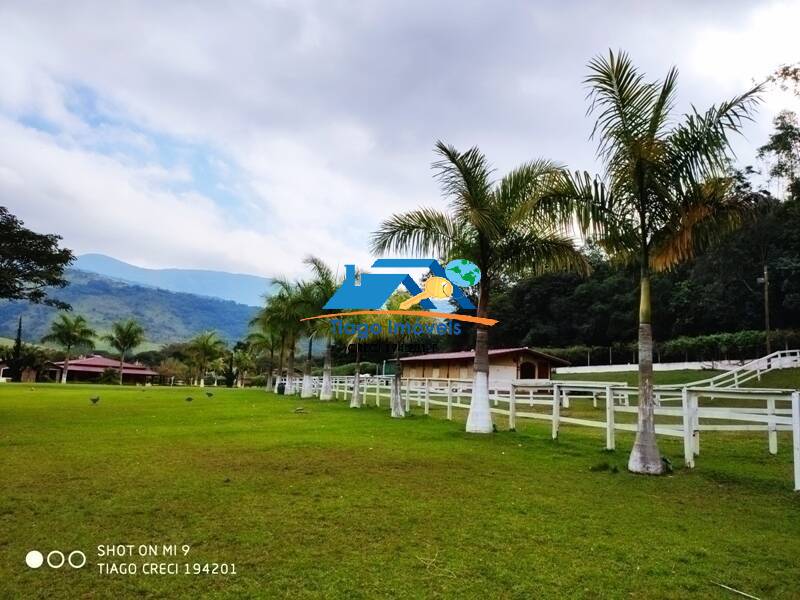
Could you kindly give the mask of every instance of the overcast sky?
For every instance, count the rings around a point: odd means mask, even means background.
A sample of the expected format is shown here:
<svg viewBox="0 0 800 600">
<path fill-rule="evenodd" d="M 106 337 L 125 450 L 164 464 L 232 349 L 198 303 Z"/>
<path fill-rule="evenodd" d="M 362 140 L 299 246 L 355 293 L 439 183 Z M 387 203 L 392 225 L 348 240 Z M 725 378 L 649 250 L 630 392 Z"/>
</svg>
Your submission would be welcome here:
<svg viewBox="0 0 800 600">
<path fill-rule="evenodd" d="M 478 144 L 500 173 L 523 161 L 544 156 L 578 169 L 597 170 L 583 85 L 587 60 L 609 48 L 624 48 L 650 77 L 659 79 L 672 64 L 679 67 L 680 110 L 705 106 L 740 92 L 782 64 L 800 60 L 800 2 L 631 2 L 414 1 L 142 2 L 5 0 L 0 6 L 0 201 L 35 230 L 59 233 L 76 253 L 101 252 L 142 266 L 220 269 L 266 275 L 301 273 L 303 256 L 312 252 L 334 265 L 350 262 L 368 266 L 368 235 L 391 213 L 426 205 L 444 205 L 430 171 L 433 143 L 440 138 L 463 149 Z M 755 148 L 765 142 L 775 112 L 798 105 L 789 94 L 772 90 L 736 148 L 741 163 L 754 163 Z"/>
</svg>

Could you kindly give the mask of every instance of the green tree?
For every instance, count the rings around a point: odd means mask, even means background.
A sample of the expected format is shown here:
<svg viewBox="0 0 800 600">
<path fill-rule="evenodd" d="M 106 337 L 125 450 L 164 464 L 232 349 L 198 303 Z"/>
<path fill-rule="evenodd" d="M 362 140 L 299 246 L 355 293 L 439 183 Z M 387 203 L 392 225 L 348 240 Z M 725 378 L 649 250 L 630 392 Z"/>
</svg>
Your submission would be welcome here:
<svg viewBox="0 0 800 600">
<path fill-rule="evenodd" d="M 83 348 L 90 349 L 94 347 L 95 331 L 89 327 L 84 317 L 77 315 L 72 318 L 66 314 L 61 314 L 51 323 L 50 332 L 40 340 L 44 343 L 56 343 L 65 349 L 65 356 L 61 379 L 62 384 L 66 384 L 70 358 L 72 350 L 76 348 Z"/>
<path fill-rule="evenodd" d="M 258 327 L 258 330 L 252 331 L 247 335 L 246 340 L 249 346 L 256 355 L 264 356 L 268 355 L 267 368 L 267 373 L 265 379 L 265 387 L 267 391 L 271 391 L 273 384 L 273 371 L 275 367 L 274 357 L 275 351 L 280 349 L 281 345 L 281 339 L 279 333 L 270 327 L 263 319 L 264 312 L 262 308 L 257 314 L 255 318 L 251 321 L 251 325 Z"/>
<path fill-rule="evenodd" d="M 175 358 L 165 358 L 155 369 L 161 378 L 169 380 L 170 387 L 174 384 L 175 379 L 181 379 L 187 377 L 188 373 L 188 367 L 182 362 Z"/>
<path fill-rule="evenodd" d="M 486 318 L 492 289 L 503 279 L 552 270 L 571 269 L 587 272 L 587 262 L 564 231 L 571 218 L 572 204 L 554 192 L 563 177 L 561 168 L 548 160 L 537 160 L 522 165 L 494 183 L 492 170 L 486 158 L 476 146 L 463 153 L 438 141 L 435 150 L 440 159 L 432 165 L 444 194 L 450 201 L 448 212 L 425 208 L 395 215 L 384 221 L 372 239 L 372 251 L 377 254 L 396 252 L 435 256 L 444 259 L 463 258 L 473 261 L 482 272 L 478 292 L 477 316 Z M 488 433 L 493 431 L 488 394 L 488 327 L 479 324 L 476 331 L 473 391 L 466 428 L 468 432 Z"/>
<path fill-rule="evenodd" d="M 311 267 L 313 276 L 311 283 L 316 291 L 316 304 L 311 307 L 311 313 L 316 314 L 322 314 L 324 306 L 341 284 L 341 279 L 335 275 L 332 269 L 319 258 L 309 255 L 305 260 L 305 264 Z M 315 329 L 316 333 L 323 335 L 326 341 L 326 345 L 323 370 L 323 376 L 320 394 L 320 400 L 329 400 L 333 397 L 332 390 L 332 346 L 334 337 L 331 333 L 330 324 L 327 320 L 310 321 L 310 326 Z"/>
<path fill-rule="evenodd" d="M 795 198 L 800 197 L 800 123 L 795 112 L 788 111 L 782 111 L 773 119 L 774 132 L 770 134 L 768 143 L 758 148 L 758 158 L 771 161 L 769 173 L 771 177 L 785 181 L 791 197 Z"/>
<path fill-rule="evenodd" d="M 123 381 L 123 367 L 126 355 L 130 351 L 141 344 L 145 339 L 145 333 L 143 328 L 134 320 L 131 319 L 126 321 L 113 323 L 111 329 L 111 333 L 104 335 L 103 339 L 108 342 L 110 346 L 119 352 L 119 384 L 122 385 Z"/>
<path fill-rule="evenodd" d="M 635 473 L 660 474 L 663 468 L 655 437 L 653 411 L 651 272 L 674 267 L 740 224 L 745 204 L 731 191 L 732 183 L 728 176 L 729 152 L 729 134 L 740 130 L 743 121 L 749 118 L 758 100 L 759 87 L 709 109 L 704 114 L 694 110 L 679 122 L 673 115 L 678 72 L 671 68 L 663 81 L 649 82 L 634 66 L 626 54 L 609 52 L 608 56 L 596 57 L 589 64 L 590 113 L 597 117 L 592 136 L 598 140 L 598 153 L 604 165 L 603 188 L 592 187 L 594 202 L 586 205 L 588 212 L 582 212 L 584 226 L 588 223 L 587 215 L 591 212 L 600 244 L 618 259 L 638 266 L 640 291 L 638 339 L 639 386 L 638 433 L 627 467 Z"/>
<path fill-rule="evenodd" d="M 64 309 L 69 309 L 69 305 L 47 297 L 47 288 L 64 287 L 68 283 L 64 276 L 64 271 L 74 258 L 71 250 L 59 248 L 60 236 L 49 234 L 38 234 L 24 227 L 24 223 L 12 214 L 4 207 L 0 206 L 0 299 L 23 300 L 34 303 L 42 303 Z"/>
<path fill-rule="evenodd" d="M 280 331 L 283 339 L 280 361 L 280 371 L 283 372 L 284 352 L 288 354 L 286 362 L 286 370 L 284 394 L 295 394 L 294 372 L 295 352 L 297 341 L 303 330 L 304 326 L 300 319 L 306 316 L 305 299 L 302 293 L 300 284 L 283 278 L 278 278 L 274 282 L 278 289 L 276 293 L 268 299 L 264 317 L 267 323 L 277 331 Z"/>
<path fill-rule="evenodd" d="M 211 362 L 216 360 L 222 356 L 225 350 L 225 344 L 214 331 L 207 331 L 198 335 L 189 342 L 188 348 L 198 375 L 200 388 L 205 386 L 204 382 L 206 373 Z"/>
</svg>

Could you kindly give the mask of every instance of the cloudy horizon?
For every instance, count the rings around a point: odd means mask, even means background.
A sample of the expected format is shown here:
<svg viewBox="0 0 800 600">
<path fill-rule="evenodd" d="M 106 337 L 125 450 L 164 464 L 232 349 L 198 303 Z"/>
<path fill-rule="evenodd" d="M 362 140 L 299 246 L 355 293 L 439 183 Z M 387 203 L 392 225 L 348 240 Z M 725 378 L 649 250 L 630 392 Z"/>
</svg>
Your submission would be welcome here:
<svg viewBox="0 0 800 600">
<path fill-rule="evenodd" d="M 140 266 L 212 269 L 268 276 L 301 274 L 303 257 L 311 252 L 332 264 L 369 264 L 368 237 L 390 213 L 444 203 L 429 170 L 437 138 L 462 148 L 479 145 L 500 174 L 526 160 L 544 156 L 578 170 L 598 171 L 583 83 L 589 59 L 610 49 L 624 49 L 650 79 L 661 78 L 672 64 L 680 68 L 678 113 L 707 106 L 741 92 L 782 65 L 800 60 L 793 30 L 800 21 L 799 2 L 681 2 L 645 8 L 642 3 L 512 2 L 279 2 L 264 2 L 151 4 L 11 2 L 0 7 L 5 34 L 0 39 L 0 203 L 37 231 L 58 233 L 77 254 L 99 252 Z M 755 149 L 766 142 L 774 115 L 782 109 L 798 109 L 797 98 L 773 88 L 735 146 L 739 165 L 755 164 Z"/>
</svg>

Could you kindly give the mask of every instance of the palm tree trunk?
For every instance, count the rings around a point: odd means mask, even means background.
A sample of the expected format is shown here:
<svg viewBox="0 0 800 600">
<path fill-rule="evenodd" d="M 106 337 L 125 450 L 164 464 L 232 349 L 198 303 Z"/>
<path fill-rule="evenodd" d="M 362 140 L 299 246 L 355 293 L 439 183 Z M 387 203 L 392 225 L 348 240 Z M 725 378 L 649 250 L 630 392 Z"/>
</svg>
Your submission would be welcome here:
<svg viewBox="0 0 800 600">
<path fill-rule="evenodd" d="M 351 398 L 350 408 L 359 408 L 362 406 L 360 384 L 360 347 L 358 341 L 356 341 L 356 364 L 354 373 L 353 390 Z"/>
<path fill-rule="evenodd" d="M 270 348 L 270 356 L 269 365 L 266 378 L 266 391 L 271 391 L 273 387 L 273 377 L 274 355 L 274 348 Z"/>
<path fill-rule="evenodd" d="M 293 336 L 290 340 L 289 354 L 287 364 L 287 369 L 285 390 L 284 394 L 294 394 L 294 369 L 295 347 L 295 341 Z"/>
<path fill-rule="evenodd" d="M 323 371 L 323 376 L 320 395 L 320 400 L 328 401 L 332 399 L 332 347 L 331 340 L 328 336 L 326 343 L 326 347 Z"/>
<path fill-rule="evenodd" d="M 61 383 L 66 385 L 67 381 L 67 377 L 70 357 L 70 347 L 67 347 L 62 371 L 61 376 Z"/>
<path fill-rule="evenodd" d="M 488 344 L 488 327 L 478 324 L 476 330 L 476 335 L 474 369 L 474 375 L 470 405 L 466 427 L 466 432 L 477 433 L 493 433 L 493 427 L 489 398 L 489 367 Z M 485 273 L 480 283 L 479 298 L 477 313 L 477 317 L 486 317 L 490 291 L 490 282 Z"/>
<path fill-rule="evenodd" d="M 284 362 L 285 342 L 284 338 L 282 336 L 281 341 L 281 349 L 279 358 L 279 362 L 277 375 L 275 383 L 274 393 L 278 393 L 280 382 L 283 375 Z"/>
<path fill-rule="evenodd" d="M 119 367 L 119 385 L 122 386 L 123 384 L 123 368 L 125 353 L 121 352 Z"/>
<path fill-rule="evenodd" d="M 308 398 L 313 396 L 313 389 L 311 377 L 312 353 L 313 336 L 310 336 L 308 342 L 306 362 L 305 360 L 301 394 L 301 398 Z"/>
<path fill-rule="evenodd" d="M 405 409 L 402 396 L 402 371 L 401 364 L 399 360 L 399 356 L 400 342 L 396 343 L 395 362 L 395 374 L 392 382 L 391 397 L 391 417 L 396 418 L 405 418 Z"/>
<path fill-rule="evenodd" d="M 650 281 L 649 269 L 645 260 L 641 271 L 638 352 L 639 377 L 638 404 L 638 428 L 634 445 L 629 458 L 628 468 L 631 472 L 645 474 L 662 474 L 663 467 L 656 439 L 654 420 L 653 381 L 653 341 L 652 337 Z"/>
</svg>

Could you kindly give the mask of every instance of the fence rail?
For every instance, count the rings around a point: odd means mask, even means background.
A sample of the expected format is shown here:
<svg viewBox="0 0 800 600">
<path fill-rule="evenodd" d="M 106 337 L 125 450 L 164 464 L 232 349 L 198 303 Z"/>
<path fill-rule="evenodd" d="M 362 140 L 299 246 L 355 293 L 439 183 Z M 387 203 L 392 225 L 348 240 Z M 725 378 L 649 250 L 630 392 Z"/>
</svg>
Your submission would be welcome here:
<svg viewBox="0 0 800 600">
<path fill-rule="evenodd" d="M 678 388 L 674 386 L 655 386 L 655 434 L 683 439 L 685 466 L 695 468 L 695 458 L 700 455 L 700 432 L 766 432 L 768 450 L 772 455 L 778 452 L 778 431 L 791 431 L 794 469 L 794 489 L 800 492 L 800 391 L 710 386 L 698 382 Z M 508 429 L 515 430 L 519 419 L 543 420 L 551 422 L 551 437 L 556 440 L 562 423 L 604 429 L 606 433 L 605 447 L 611 451 L 615 448 L 617 431 L 636 432 L 639 424 L 617 422 L 616 415 L 637 413 L 638 407 L 630 401 L 638 396 L 638 389 L 621 382 L 560 381 L 546 380 L 520 380 L 490 384 L 491 413 L 507 418 Z M 401 392 L 407 412 L 413 402 L 428 415 L 432 406 L 445 408 L 447 419 L 453 419 L 454 409 L 469 410 L 473 380 L 459 379 L 403 377 L 401 381 Z M 394 376 L 363 376 L 358 379 L 362 401 L 368 403 L 372 400 L 377 407 L 389 400 Z M 578 399 L 591 400 L 593 408 L 604 408 L 601 420 L 561 415 L 561 408 L 570 408 L 570 402 Z M 355 376 L 332 376 L 332 390 L 335 399 L 346 399 L 352 396 Z M 313 377 L 311 383 L 314 395 L 320 395 L 321 378 Z M 296 379 L 293 386 L 299 393 L 301 381 Z M 678 406 L 666 406 L 669 401 L 680 401 Z M 540 413 L 532 409 L 544 408 Z"/>
</svg>

